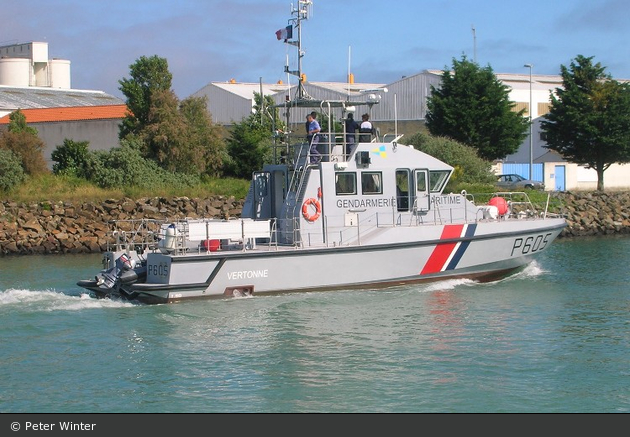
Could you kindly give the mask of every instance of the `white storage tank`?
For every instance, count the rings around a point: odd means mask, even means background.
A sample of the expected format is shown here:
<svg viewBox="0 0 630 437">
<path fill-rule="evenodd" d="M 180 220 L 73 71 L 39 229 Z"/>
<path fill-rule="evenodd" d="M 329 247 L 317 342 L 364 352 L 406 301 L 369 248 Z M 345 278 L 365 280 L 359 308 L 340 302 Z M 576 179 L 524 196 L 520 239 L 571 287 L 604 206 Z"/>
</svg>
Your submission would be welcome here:
<svg viewBox="0 0 630 437">
<path fill-rule="evenodd" d="M 31 63 L 30 59 L 24 58 L 0 58 L 0 85 L 18 87 L 29 87 L 29 79 L 31 75 Z"/>
<path fill-rule="evenodd" d="M 70 62 L 69 60 L 59 59 L 55 58 L 50 61 L 49 65 L 51 77 L 51 82 L 50 86 L 53 88 L 70 89 L 71 87 Z"/>
</svg>

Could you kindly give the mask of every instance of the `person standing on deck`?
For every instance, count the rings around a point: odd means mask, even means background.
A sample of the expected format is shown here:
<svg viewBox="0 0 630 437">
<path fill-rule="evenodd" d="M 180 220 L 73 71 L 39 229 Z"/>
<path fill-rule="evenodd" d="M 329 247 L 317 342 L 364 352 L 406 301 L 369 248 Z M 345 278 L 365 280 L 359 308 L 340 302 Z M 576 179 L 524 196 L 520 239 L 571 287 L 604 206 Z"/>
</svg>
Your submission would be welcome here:
<svg viewBox="0 0 630 437">
<path fill-rule="evenodd" d="M 308 138 L 310 146 L 310 163 L 313 164 L 319 163 L 321 160 L 321 155 L 317 148 L 319 141 L 319 133 L 321 128 L 315 117 L 317 115 L 311 112 L 307 118 L 309 124 L 308 131 Z"/>
<path fill-rule="evenodd" d="M 359 123 L 353 118 L 353 113 L 348 113 L 347 117 L 345 121 L 346 135 L 346 159 L 348 159 L 354 149 L 356 138 L 355 133 L 360 127 Z"/>
<path fill-rule="evenodd" d="M 360 142 L 371 142 L 372 136 L 374 133 L 374 129 L 372 124 L 369 120 L 369 116 L 367 113 L 362 115 L 362 122 L 359 129 L 360 134 L 359 139 Z"/>
</svg>

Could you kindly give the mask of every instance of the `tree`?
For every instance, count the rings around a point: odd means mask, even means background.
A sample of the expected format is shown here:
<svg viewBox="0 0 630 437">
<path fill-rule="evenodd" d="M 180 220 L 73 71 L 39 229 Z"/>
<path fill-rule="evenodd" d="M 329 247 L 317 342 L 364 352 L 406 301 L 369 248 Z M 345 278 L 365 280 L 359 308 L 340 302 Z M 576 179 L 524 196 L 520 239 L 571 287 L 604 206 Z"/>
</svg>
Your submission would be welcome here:
<svg viewBox="0 0 630 437">
<path fill-rule="evenodd" d="M 11 191 L 14 188 L 24 182 L 25 174 L 21 164 L 20 158 L 11 151 L 0 149 L 0 190 L 7 192 Z"/>
<path fill-rule="evenodd" d="M 0 149 L 9 150 L 19 157 L 24 171 L 30 175 L 45 173 L 49 171 L 43 154 L 45 147 L 44 143 L 37 135 L 37 130 L 26 125 L 26 119 L 23 113 L 18 109 L 9 115 L 10 120 L 8 130 L 4 131 L 0 134 Z"/>
<path fill-rule="evenodd" d="M 525 110 L 514 112 L 515 103 L 509 100 L 509 89 L 497 79 L 490 66 L 482 68 L 462 56 L 461 62 L 453 59 L 452 71 L 444 69 L 439 89 L 431 85 L 431 93 L 427 100 L 426 125 L 430 133 L 436 136 L 446 136 L 477 149 L 479 156 L 488 160 L 500 159 L 517 151 L 527 134 L 529 122 L 523 115 Z"/>
<path fill-rule="evenodd" d="M 274 103 L 271 96 L 265 96 L 265 113 L 261 114 L 262 103 L 261 94 L 254 92 L 254 113 L 245 118 L 241 122 L 234 125 L 227 141 L 227 149 L 230 160 L 228 167 L 229 172 L 236 177 L 250 179 L 253 172 L 262 168 L 263 164 L 270 162 L 272 157 L 271 140 L 275 123 L 275 129 L 283 130 L 284 126 L 280 120 L 278 109 L 273 107 Z"/>
<path fill-rule="evenodd" d="M 24 132 L 32 135 L 37 136 L 39 132 L 34 128 L 27 125 L 26 118 L 22 111 L 18 109 L 9 115 L 8 132 L 20 133 Z"/>
<path fill-rule="evenodd" d="M 261 169 L 263 164 L 269 160 L 271 149 L 270 133 L 259 123 L 252 121 L 253 115 L 234 125 L 227 141 L 227 149 L 230 159 L 230 164 L 228 168 L 229 173 L 236 177 L 250 179 L 254 171 Z"/>
<path fill-rule="evenodd" d="M 161 167 L 170 171 L 181 171 L 185 173 L 196 173 L 195 160 L 200 157 L 191 155 L 191 151 L 186 142 L 186 125 L 184 119 L 180 116 L 178 108 L 178 99 L 171 90 L 161 90 L 153 94 L 145 123 L 139 132 L 139 137 L 143 140 L 145 149 L 143 151 L 145 157 L 155 160 Z"/>
<path fill-rule="evenodd" d="M 205 98 L 197 97 L 190 97 L 181 102 L 170 88 L 172 76 L 165 59 L 154 56 L 150 58 L 142 57 L 131 66 L 131 79 L 120 80 L 121 90 L 127 97 L 127 102 L 130 112 L 123 120 L 119 133 L 120 139 L 142 140 L 140 150 L 143 158 L 153 160 L 162 168 L 172 172 L 178 172 L 198 176 L 204 174 L 212 176 L 220 176 L 226 158 L 225 145 L 219 133 L 220 128 L 212 123 Z"/>
<path fill-rule="evenodd" d="M 255 118 L 271 132 L 271 131 L 275 123 L 276 129 L 282 128 L 283 124 L 280 118 L 278 109 L 275 105 L 275 101 L 271 95 L 264 96 L 264 99 L 261 99 L 261 94 L 257 92 L 254 92 L 254 98 L 253 113 Z"/>
<path fill-rule="evenodd" d="M 123 138 L 130 134 L 137 133 L 148 123 L 149 111 L 153 95 L 159 91 L 167 91 L 171 89 L 172 79 L 172 75 L 168 69 L 168 61 L 155 55 L 151 57 L 141 56 L 134 64 L 130 65 L 130 79 L 125 78 L 119 81 L 121 92 L 127 97 L 126 104 L 130 112 L 123 120 L 120 127 L 119 138 Z"/>
<path fill-rule="evenodd" d="M 200 171 L 210 176 L 220 176 L 222 172 L 224 163 L 227 159 L 226 145 L 222 137 L 222 128 L 212 122 L 212 118 L 207 108 L 207 97 L 189 97 L 180 102 L 180 112 L 184 118 L 187 124 L 188 142 L 191 148 L 199 150 L 202 156 L 203 168 L 199 168 Z"/>
<path fill-rule="evenodd" d="M 558 88 L 551 95 L 551 108 L 541 122 L 541 128 L 546 136 L 546 148 L 557 151 L 567 160 L 596 170 L 598 179 L 597 190 L 604 191 L 604 172 L 613 163 L 630 163 L 630 85 L 612 80 L 600 63 L 592 64 L 593 57 L 578 55 L 571 63 L 569 68 L 561 64 L 562 87 Z"/>
</svg>

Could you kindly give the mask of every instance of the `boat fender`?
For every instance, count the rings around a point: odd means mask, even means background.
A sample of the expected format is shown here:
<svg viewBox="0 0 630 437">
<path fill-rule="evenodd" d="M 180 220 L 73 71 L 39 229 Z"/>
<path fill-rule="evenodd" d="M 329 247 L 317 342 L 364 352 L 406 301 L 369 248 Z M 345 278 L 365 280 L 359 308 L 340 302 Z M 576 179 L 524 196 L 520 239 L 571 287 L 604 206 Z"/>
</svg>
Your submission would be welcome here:
<svg viewBox="0 0 630 437">
<path fill-rule="evenodd" d="M 176 248 L 176 245 L 177 231 L 174 224 L 170 224 L 166 229 L 165 232 L 164 244 L 164 248 L 168 250 L 169 249 L 171 250 Z"/>
<path fill-rule="evenodd" d="M 302 213 L 305 219 L 311 222 L 313 222 L 317 220 L 321 214 L 321 204 L 317 199 L 313 198 L 308 198 L 303 204 L 302 209 Z M 315 213 L 311 214 L 308 207 L 312 204 L 315 208 Z"/>
<path fill-rule="evenodd" d="M 489 200 L 489 205 L 494 206 L 496 207 L 500 216 L 505 216 L 508 212 L 508 203 L 505 198 L 501 197 L 494 197 Z"/>
</svg>

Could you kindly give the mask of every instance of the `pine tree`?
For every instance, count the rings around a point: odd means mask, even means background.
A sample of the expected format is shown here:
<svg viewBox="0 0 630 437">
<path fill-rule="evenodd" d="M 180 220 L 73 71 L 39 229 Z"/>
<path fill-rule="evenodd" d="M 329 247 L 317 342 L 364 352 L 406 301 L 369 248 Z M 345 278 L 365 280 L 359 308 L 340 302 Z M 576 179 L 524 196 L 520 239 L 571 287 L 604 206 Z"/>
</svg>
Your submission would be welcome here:
<svg viewBox="0 0 630 437">
<path fill-rule="evenodd" d="M 523 116 L 524 110 L 514 112 L 515 103 L 509 100 L 509 89 L 497 79 L 490 66 L 481 69 L 476 63 L 468 61 L 464 55 L 460 61 L 453 59 L 452 71 L 443 70 L 442 81 L 439 88 L 431 86 L 431 94 L 427 100 L 427 108 L 426 125 L 430 133 L 436 136 L 445 136 L 476 149 L 480 157 L 489 160 L 500 159 L 517 151 L 522 142 L 526 138 L 529 125 L 528 119 Z"/>
<path fill-rule="evenodd" d="M 546 148 L 557 151 L 567 160 L 596 170 L 598 177 L 597 190 L 604 191 L 604 172 L 613 163 L 630 163 L 630 85 L 612 80 L 600 63 L 593 64 L 592 58 L 578 55 L 571 63 L 569 68 L 561 66 L 563 85 L 551 94 L 551 107 L 541 123 L 541 127 L 546 135 Z"/>
</svg>

